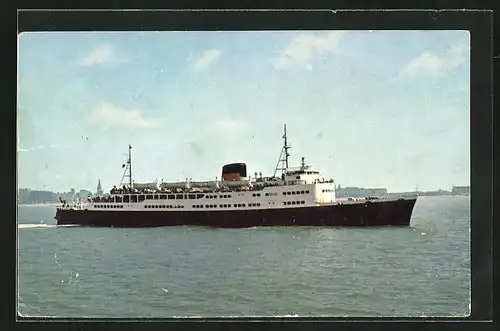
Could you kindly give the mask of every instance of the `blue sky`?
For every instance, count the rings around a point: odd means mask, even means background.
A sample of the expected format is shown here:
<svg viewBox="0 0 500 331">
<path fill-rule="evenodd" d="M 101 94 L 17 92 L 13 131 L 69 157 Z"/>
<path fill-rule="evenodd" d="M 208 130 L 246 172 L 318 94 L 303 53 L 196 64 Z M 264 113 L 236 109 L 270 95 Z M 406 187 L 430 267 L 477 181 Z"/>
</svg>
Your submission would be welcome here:
<svg viewBox="0 0 500 331">
<path fill-rule="evenodd" d="M 391 191 L 450 189 L 454 185 L 470 185 L 469 122 L 469 34 L 464 31 L 280 31 L 276 32 L 75 32 L 24 33 L 19 36 L 18 119 L 18 186 L 67 192 L 70 188 L 95 190 L 99 177 L 105 189 L 119 183 L 129 142 L 133 148 L 134 177 L 137 181 L 196 179 L 213 179 L 220 174 L 222 165 L 234 161 L 246 161 L 249 173 L 261 172 L 272 176 L 281 148 L 283 124 L 287 124 L 291 149 L 291 163 L 298 166 L 301 157 L 343 186 L 384 187 Z"/>
</svg>

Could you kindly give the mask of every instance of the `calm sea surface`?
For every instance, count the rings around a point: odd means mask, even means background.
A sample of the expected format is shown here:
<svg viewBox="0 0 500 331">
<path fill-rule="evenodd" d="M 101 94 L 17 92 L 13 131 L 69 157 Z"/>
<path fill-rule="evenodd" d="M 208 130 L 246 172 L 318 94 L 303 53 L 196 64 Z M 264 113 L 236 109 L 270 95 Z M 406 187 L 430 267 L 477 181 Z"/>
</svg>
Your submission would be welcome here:
<svg viewBox="0 0 500 331">
<path fill-rule="evenodd" d="M 419 197 L 413 213 L 411 227 L 351 228 L 275 228 L 217 229 L 194 227 L 174 227 L 139 229 L 56 227 L 53 218 L 56 206 L 22 206 L 18 208 L 19 274 L 18 310 L 24 316 L 93 317 L 247 316 L 297 315 L 362 316 L 463 316 L 469 313 L 470 294 L 470 203 L 468 197 Z"/>
</svg>

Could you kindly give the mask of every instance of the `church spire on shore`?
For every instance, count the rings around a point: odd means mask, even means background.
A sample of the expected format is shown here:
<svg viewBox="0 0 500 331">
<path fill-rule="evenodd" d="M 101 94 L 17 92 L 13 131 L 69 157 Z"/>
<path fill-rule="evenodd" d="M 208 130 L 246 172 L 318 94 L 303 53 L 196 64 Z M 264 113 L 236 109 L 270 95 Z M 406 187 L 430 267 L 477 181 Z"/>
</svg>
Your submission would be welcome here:
<svg viewBox="0 0 500 331">
<path fill-rule="evenodd" d="M 96 189 L 96 194 L 99 195 L 103 194 L 103 192 L 100 179 L 98 179 L 97 190 Z"/>
</svg>

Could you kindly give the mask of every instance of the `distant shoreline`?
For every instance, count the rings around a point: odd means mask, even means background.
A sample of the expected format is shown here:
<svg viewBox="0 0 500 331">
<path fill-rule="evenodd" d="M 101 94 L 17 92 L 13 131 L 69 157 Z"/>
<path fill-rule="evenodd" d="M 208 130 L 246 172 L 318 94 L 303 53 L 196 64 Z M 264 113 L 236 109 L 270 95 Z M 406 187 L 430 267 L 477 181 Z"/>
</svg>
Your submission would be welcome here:
<svg viewBox="0 0 500 331">
<path fill-rule="evenodd" d="M 25 204 L 27 203 L 21 204 L 18 203 L 18 206 L 26 207 L 29 206 L 57 206 L 61 204 L 62 203 L 58 203 L 54 202 L 55 203 L 31 203 Z"/>
</svg>

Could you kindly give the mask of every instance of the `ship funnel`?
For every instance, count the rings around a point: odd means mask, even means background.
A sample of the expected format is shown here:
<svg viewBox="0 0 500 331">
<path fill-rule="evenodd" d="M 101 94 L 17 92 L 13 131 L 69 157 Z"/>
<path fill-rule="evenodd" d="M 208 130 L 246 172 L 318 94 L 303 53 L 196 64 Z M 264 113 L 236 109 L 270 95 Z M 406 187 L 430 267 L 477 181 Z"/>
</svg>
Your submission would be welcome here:
<svg viewBox="0 0 500 331">
<path fill-rule="evenodd" d="M 222 174 L 221 178 L 225 181 L 238 180 L 246 179 L 247 175 L 247 171 L 246 164 L 244 163 L 230 163 L 232 164 L 227 164 L 222 167 Z"/>
</svg>

